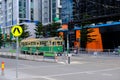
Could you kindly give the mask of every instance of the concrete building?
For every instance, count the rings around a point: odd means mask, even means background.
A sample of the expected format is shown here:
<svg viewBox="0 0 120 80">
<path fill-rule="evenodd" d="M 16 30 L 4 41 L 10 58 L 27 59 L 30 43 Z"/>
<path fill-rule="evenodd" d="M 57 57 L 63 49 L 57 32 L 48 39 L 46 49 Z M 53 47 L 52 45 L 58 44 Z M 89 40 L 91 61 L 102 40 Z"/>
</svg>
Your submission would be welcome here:
<svg viewBox="0 0 120 80">
<path fill-rule="evenodd" d="M 29 20 L 39 21 L 39 17 L 37 16 L 39 13 L 38 9 L 37 11 L 38 7 L 39 3 L 38 4 L 39 0 L 35 0 L 37 1 L 35 3 L 31 2 L 34 0 L 1 0 L 0 3 L 0 18 L 1 22 L 0 23 L 0 27 L 2 28 L 2 32 L 5 33 L 10 33 L 10 30 L 11 26 L 18 24 L 18 25 L 21 24 L 21 23 L 26 21 Z"/>
<path fill-rule="evenodd" d="M 65 24 L 66 24 L 74 18 L 72 18 L 73 16 L 73 8 L 72 10 L 73 6 L 73 0 L 63 0 L 61 1 L 62 7 L 61 13 L 62 23 Z"/>
<path fill-rule="evenodd" d="M 0 0 L 0 26 L 2 29 L 3 34 L 7 34 L 5 33 L 9 34 L 10 32 L 11 27 L 14 25 L 18 24 L 19 25 L 28 23 L 27 24 L 30 28 L 31 26 L 31 22 L 33 23 L 32 26 L 33 30 L 31 30 L 32 34 L 34 34 L 34 30 L 33 32 L 35 25 L 35 23 L 39 21 L 43 23 L 43 25 L 45 25 L 51 23 L 56 16 L 58 17 L 60 16 L 55 13 L 59 13 L 61 8 L 60 1 L 61 0 Z M 34 28 L 33 26 L 34 23 Z"/>
<path fill-rule="evenodd" d="M 112 49 L 117 48 L 120 44 L 120 38 L 116 35 L 119 35 L 120 33 L 120 0 L 72 0 L 74 1 L 73 5 L 74 3 L 73 10 L 74 20 L 74 24 L 78 24 L 78 23 L 82 25 L 82 23 L 84 24 L 86 22 L 91 22 L 89 23 L 96 25 L 91 28 L 94 30 L 93 34 L 92 33 L 91 36 L 94 35 L 98 35 L 91 38 L 93 38 L 96 40 L 92 42 L 87 44 L 86 48 L 91 49 Z M 81 45 L 85 43 L 81 42 Z M 87 26 L 90 27 L 91 27 L 91 25 Z M 118 23 L 115 25 L 113 24 Z M 80 28 L 82 28 L 81 25 Z"/>
</svg>

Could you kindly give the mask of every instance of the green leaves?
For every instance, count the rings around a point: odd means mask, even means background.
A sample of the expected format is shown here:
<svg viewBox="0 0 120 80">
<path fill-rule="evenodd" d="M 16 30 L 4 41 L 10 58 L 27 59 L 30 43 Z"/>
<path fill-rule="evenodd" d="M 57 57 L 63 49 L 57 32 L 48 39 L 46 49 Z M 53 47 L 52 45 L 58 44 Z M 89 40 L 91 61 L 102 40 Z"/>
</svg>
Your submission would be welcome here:
<svg viewBox="0 0 120 80">
<path fill-rule="evenodd" d="M 57 29 L 61 27 L 60 26 L 61 24 L 57 22 L 52 22 L 54 23 L 49 24 L 43 27 L 45 27 L 46 36 L 55 37 L 53 36 L 58 36 Z"/>
<path fill-rule="evenodd" d="M 89 42 L 91 42 L 95 40 L 94 38 L 93 40 L 93 36 L 97 36 L 95 35 L 94 35 L 89 34 L 95 31 L 91 28 L 89 28 L 89 25 L 92 23 L 89 21 L 85 21 L 81 23 L 82 27 L 81 32 L 81 46 L 82 48 L 86 48 L 86 44 Z M 90 17 L 90 16 L 86 14 L 82 17 L 85 19 L 89 17 Z"/>
<path fill-rule="evenodd" d="M 36 38 L 41 38 L 39 37 L 43 36 L 44 32 L 43 34 L 44 31 L 44 28 L 41 22 L 39 22 L 36 26 L 35 30 L 34 28 L 35 32 Z"/>
<path fill-rule="evenodd" d="M 2 39 L 2 32 L 0 27 L 0 48 L 1 48 L 3 40 Z"/>
<path fill-rule="evenodd" d="M 30 36 L 30 32 L 28 30 L 27 32 L 28 26 L 24 24 L 23 25 L 19 25 L 22 27 L 23 31 L 22 36 L 21 34 L 20 39 L 22 39 L 26 38 Z"/>
</svg>

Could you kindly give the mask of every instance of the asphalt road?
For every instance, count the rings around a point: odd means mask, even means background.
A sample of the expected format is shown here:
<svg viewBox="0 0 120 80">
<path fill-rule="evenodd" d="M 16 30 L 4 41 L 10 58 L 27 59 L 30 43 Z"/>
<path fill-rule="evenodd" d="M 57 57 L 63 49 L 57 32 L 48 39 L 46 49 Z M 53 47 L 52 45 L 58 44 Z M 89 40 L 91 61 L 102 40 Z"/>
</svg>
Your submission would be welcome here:
<svg viewBox="0 0 120 80">
<path fill-rule="evenodd" d="M 89 56 L 83 55 L 81 56 L 76 56 L 72 57 L 71 62 L 71 64 L 67 64 L 61 61 L 57 63 L 49 61 L 41 62 L 43 61 L 37 61 L 19 60 L 18 63 L 18 79 L 16 79 L 16 60 L 14 59 L 0 58 L 0 61 L 4 61 L 5 63 L 5 69 L 4 76 L 0 76 L 0 80 L 120 80 L 120 57 L 115 57 L 97 56 Z"/>
</svg>

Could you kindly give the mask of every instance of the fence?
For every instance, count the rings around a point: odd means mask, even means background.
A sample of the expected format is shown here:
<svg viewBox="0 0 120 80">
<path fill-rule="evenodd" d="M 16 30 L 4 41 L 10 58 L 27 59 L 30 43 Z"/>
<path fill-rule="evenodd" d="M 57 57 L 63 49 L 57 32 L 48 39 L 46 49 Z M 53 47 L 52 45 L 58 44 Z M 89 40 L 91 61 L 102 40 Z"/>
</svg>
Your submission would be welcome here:
<svg viewBox="0 0 120 80">
<path fill-rule="evenodd" d="M 99 55 L 101 56 L 104 55 L 102 56 L 107 55 L 105 56 L 110 55 L 108 56 L 118 55 L 119 57 L 120 54 L 118 50 L 110 49 L 87 49 L 79 48 L 78 51 L 77 55 L 78 53 L 80 55 L 81 54 L 94 55 Z M 71 53 L 75 54 L 74 50 L 76 50 L 76 48 L 71 48 L 70 50 L 70 54 Z"/>
<path fill-rule="evenodd" d="M 78 53 L 76 53 L 73 51 L 77 49 L 74 48 L 70 48 L 69 52 L 65 51 L 61 54 L 63 55 L 56 55 L 56 52 L 54 58 L 47 60 L 50 61 L 56 62 L 59 61 L 67 61 L 68 59 L 68 53 L 72 54 L 73 56 L 76 55 L 74 56 L 87 55 L 102 56 L 119 56 L 119 52 L 118 52 L 113 49 L 106 49 L 102 50 L 98 49 L 81 49 L 83 48 L 79 49 L 78 48 Z M 45 55 L 40 55 L 36 53 L 37 54 L 31 54 L 23 53 L 25 54 L 21 53 L 20 52 L 19 50 L 19 56 L 18 54 L 19 59 L 33 60 L 38 61 L 46 61 L 45 57 L 43 56 Z M 0 49 L 0 56 L 3 57 L 12 58 L 16 58 L 16 51 L 11 49 Z M 53 56 L 54 55 L 50 56 L 53 57 Z"/>
</svg>

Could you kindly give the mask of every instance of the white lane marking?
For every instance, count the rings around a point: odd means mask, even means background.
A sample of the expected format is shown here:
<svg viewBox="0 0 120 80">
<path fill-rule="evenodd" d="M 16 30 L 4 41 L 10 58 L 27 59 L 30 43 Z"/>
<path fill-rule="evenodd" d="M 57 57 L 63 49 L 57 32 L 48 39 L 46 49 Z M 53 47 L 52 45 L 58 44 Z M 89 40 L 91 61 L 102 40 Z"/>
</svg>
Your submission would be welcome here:
<svg viewBox="0 0 120 80">
<path fill-rule="evenodd" d="M 49 80 L 57 80 L 49 77 L 42 76 L 44 77 L 41 77 L 41 78 Z"/>
<path fill-rule="evenodd" d="M 65 62 L 56 62 L 62 64 L 68 64 Z"/>
<path fill-rule="evenodd" d="M 70 63 L 73 64 L 83 64 L 88 62 L 84 62 L 74 61 Z"/>
<path fill-rule="evenodd" d="M 104 73 L 101 75 L 106 76 L 112 76 L 112 74 Z"/>
<path fill-rule="evenodd" d="M 31 79 L 42 78 L 48 80 L 56 80 L 56 79 L 44 76 L 32 76 L 28 77 L 22 77 L 20 78 L 19 76 L 18 80 L 21 79 L 22 80 L 27 79 Z M 15 78 L 14 77 L 14 79 L 15 79 Z"/>
<path fill-rule="evenodd" d="M 47 77 L 55 77 L 60 76 L 71 75 L 80 74 L 87 73 L 91 73 L 102 72 L 106 71 L 119 70 L 120 68 L 120 67 L 116 67 L 118 68 L 112 68 L 99 70 L 89 71 L 78 72 L 70 73 L 59 74 L 46 76 Z"/>
<path fill-rule="evenodd" d="M 86 72 L 86 74 L 95 74 L 92 72 Z"/>
</svg>

